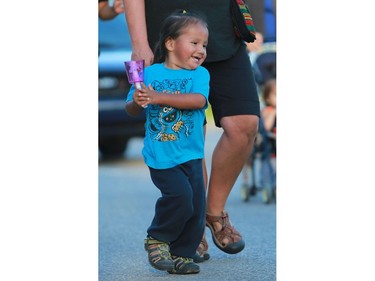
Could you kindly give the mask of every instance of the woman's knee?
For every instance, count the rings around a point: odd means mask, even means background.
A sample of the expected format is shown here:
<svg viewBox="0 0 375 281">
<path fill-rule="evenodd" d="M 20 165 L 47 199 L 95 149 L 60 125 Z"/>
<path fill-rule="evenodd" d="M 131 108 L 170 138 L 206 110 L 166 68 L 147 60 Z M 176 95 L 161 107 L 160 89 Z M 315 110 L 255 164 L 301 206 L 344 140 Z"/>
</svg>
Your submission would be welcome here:
<svg viewBox="0 0 375 281">
<path fill-rule="evenodd" d="M 235 139 L 239 139 L 243 138 L 250 142 L 254 141 L 256 135 L 258 131 L 258 124 L 259 120 L 258 116 L 254 115 L 238 115 L 234 116 L 226 116 L 221 119 L 221 124 L 225 133 L 227 134 L 229 138 Z"/>
</svg>

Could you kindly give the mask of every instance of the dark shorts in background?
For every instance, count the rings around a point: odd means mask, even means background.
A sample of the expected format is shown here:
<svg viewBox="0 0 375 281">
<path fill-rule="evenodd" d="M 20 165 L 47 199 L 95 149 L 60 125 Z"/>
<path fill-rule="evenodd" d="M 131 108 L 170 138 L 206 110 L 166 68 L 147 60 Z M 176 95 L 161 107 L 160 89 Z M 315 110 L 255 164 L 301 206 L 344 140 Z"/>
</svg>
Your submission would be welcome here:
<svg viewBox="0 0 375 281">
<path fill-rule="evenodd" d="M 221 127 L 220 123 L 220 119 L 225 116 L 244 115 L 255 115 L 260 116 L 260 106 L 257 88 L 247 50 L 245 45 L 240 47 L 238 51 L 231 59 L 218 62 L 206 63 L 202 65 L 210 72 L 210 86 L 209 101 L 211 105 L 216 127 Z"/>
</svg>

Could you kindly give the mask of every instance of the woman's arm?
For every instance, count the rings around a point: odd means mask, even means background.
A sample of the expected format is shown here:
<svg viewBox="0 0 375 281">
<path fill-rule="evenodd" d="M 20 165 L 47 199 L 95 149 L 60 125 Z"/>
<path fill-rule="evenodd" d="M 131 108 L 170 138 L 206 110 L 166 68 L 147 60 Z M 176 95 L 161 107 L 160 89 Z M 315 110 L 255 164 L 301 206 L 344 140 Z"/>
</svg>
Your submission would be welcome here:
<svg viewBox="0 0 375 281">
<path fill-rule="evenodd" d="M 132 45 L 132 60 L 136 60 L 145 59 L 145 67 L 151 65 L 153 62 L 154 56 L 148 42 L 146 22 L 145 13 L 145 4 L 144 0 L 124 0 L 125 8 L 125 14 Z"/>
</svg>

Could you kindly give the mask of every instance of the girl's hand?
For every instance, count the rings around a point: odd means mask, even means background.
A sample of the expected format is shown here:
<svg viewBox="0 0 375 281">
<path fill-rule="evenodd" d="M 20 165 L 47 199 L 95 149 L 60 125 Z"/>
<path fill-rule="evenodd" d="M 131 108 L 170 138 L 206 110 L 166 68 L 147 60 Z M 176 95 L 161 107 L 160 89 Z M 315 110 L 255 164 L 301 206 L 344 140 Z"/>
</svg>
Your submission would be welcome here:
<svg viewBox="0 0 375 281">
<path fill-rule="evenodd" d="M 137 94 L 137 99 L 138 99 L 142 107 L 144 107 L 144 108 L 148 106 L 148 104 L 155 104 L 156 98 L 158 93 L 154 90 L 152 86 L 150 84 L 148 87 L 143 83 L 141 83 L 141 89 L 137 91 L 136 96 Z"/>
<path fill-rule="evenodd" d="M 150 94 L 148 89 L 142 81 L 141 85 L 141 89 L 136 89 L 136 90 L 133 95 L 133 99 L 136 104 L 141 107 L 146 108 L 150 102 Z"/>
<path fill-rule="evenodd" d="M 115 0 L 113 7 L 114 11 L 118 14 L 126 12 L 125 11 L 123 0 Z"/>
<path fill-rule="evenodd" d="M 136 104 L 140 107 L 146 108 L 147 106 L 147 97 L 144 96 L 142 92 L 142 89 L 140 90 L 136 88 L 135 92 L 133 94 L 133 99 Z"/>
</svg>

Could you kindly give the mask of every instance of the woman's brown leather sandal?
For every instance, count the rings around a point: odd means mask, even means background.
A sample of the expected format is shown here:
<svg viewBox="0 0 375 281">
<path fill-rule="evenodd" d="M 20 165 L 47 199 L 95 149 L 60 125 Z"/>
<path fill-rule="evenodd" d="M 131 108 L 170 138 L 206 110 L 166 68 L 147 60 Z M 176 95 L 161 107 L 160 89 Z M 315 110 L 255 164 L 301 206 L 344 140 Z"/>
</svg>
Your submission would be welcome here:
<svg viewBox="0 0 375 281">
<path fill-rule="evenodd" d="M 200 263 L 204 261 L 209 259 L 210 257 L 209 253 L 208 252 L 208 244 L 205 238 L 206 237 L 203 237 L 199 245 L 193 258 L 194 262 L 196 263 Z"/>
<path fill-rule="evenodd" d="M 231 254 L 235 254 L 243 250 L 245 246 L 245 242 L 244 242 L 240 233 L 232 226 L 230 222 L 228 213 L 224 209 L 221 216 L 213 216 L 206 214 L 206 226 L 210 229 L 212 236 L 213 241 L 216 246 L 221 250 L 226 253 Z M 222 227 L 219 231 L 215 229 L 215 222 L 220 223 Z"/>
</svg>

